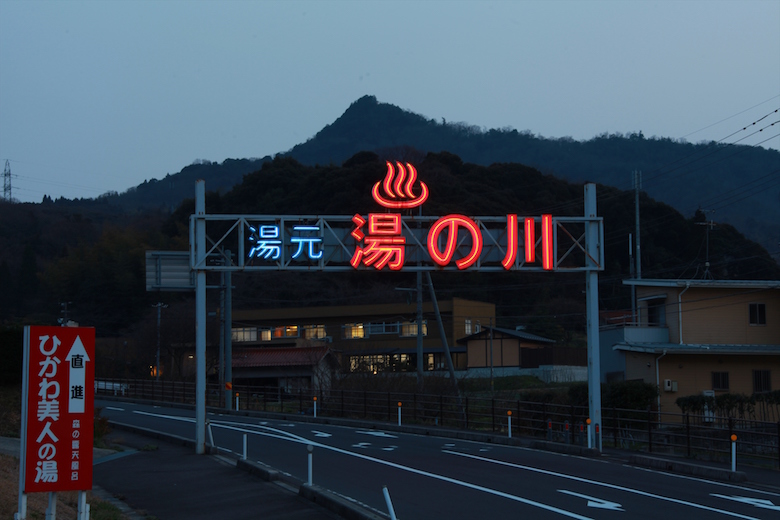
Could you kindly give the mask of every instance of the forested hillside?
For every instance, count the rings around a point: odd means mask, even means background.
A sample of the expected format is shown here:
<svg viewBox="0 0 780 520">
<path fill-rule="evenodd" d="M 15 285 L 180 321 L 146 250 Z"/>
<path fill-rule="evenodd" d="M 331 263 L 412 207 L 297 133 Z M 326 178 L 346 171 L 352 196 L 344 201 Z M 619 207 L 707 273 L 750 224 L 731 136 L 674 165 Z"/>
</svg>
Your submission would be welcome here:
<svg viewBox="0 0 780 520">
<path fill-rule="evenodd" d="M 429 152 L 448 152 L 458 155 L 465 162 L 486 166 L 496 163 L 520 163 L 572 182 L 591 181 L 625 190 L 633 187 L 633 171 L 642 172 L 642 189 L 650 196 L 675 208 L 688 218 L 701 209 L 707 220 L 730 224 L 780 258 L 780 152 L 759 147 L 738 145 L 741 139 L 757 131 L 754 127 L 737 128 L 733 136 L 720 142 L 693 144 L 660 136 L 646 137 L 640 130 L 626 135 L 604 133 L 584 142 L 568 138 L 550 139 L 512 128 L 486 129 L 460 122 L 437 121 L 379 101 L 374 96 L 364 96 L 352 104 L 343 115 L 305 142 L 279 155 L 292 157 L 304 165 L 339 165 L 360 151 L 374 151 L 383 158 L 419 161 Z M 206 179 L 208 190 L 224 193 L 271 158 L 260 159 L 229 159 L 219 164 L 203 159 L 159 180 L 149 180 L 120 194 L 110 193 L 97 199 L 130 211 L 153 208 L 171 212 L 183 199 L 192 197 L 195 179 Z"/>
<path fill-rule="evenodd" d="M 550 139 L 514 129 L 486 129 L 464 123 L 439 122 L 378 101 L 374 96 L 366 96 L 353 103 L 343 115 L 308 141 L 294 147 L 288 154 L 305 164 L 339 164 L 360 150 L 372 150 L 384 155 L 397 155 L 410 147 L 423 153 L 446 151 L 456 154 L 467 162 L 483 165 L 508 162 L 524 164 L 573 182 L 591 181 L 623 189 L 633 188 L 632 171 L 642 171 L 642 189 L 652 197 L 669 204 L 689 218 L 698 209 L 704 210 L 708 220 L 731 224 L 772 252 L 780 252 L 780 152 L 763 148 L 715 142 L 692 144 L 663 137 L 646 137 L 639 131 L 627 135 L 603 134 L 586 141 L 576 141 L 570 138 Z M 748 134 L 759 130 L 747 128 L 727 141 L 737 143 Z M 765 137 L 777 139 L 776 133 L 770 133 Z"/>
<path fill-rule="evenodd" d="M 95 204 L 0 204 L 0 321 L 55 324 L 67 302 L 70 320 L 97 327 L 101 336 L 117 335 L 153 313 L 151 305 L 161 299 L 170 304 L 190 298 L 190 294 L 156 294 L 144 292 L 144 254 L 146 250 L 188 250 L 188 220 L 195 206 L 191 198 L 170 215 L 162 211 L 126 214 L 105 202 L 101 212 Z M 375 206 L 369 188 L 384 176 L 386 165 L 376 153 L 362 151 L 340 166 L 306 166 L 287 156 L 268 161 L 229 192 L 207 194 L 207 213 L 320 214 L 351 214 L 371 211 Z M 430 188 L 431 195 L 425 206 L 426 214 L 463 213 L 473 215 L 538 214 L 583 215 L 583 185 L 559 179 L 523 165 L 509 163 L 484 166 L 464 162 L 452 153 L 429 154 L 417 163 L 419 176 Z M 459 297 L 495 302 L 500 316 L 498 325 L 527 324 L 553 337 L 584 328 L 583 276 L 543 273 L 461 274 L 441 273 L 433 278 L 440 298 Z M 395 289 L 413 286 L 413 275 L 401 273 L 347 273 L 339 276 L 297 272 L 234 276 L 234 305 L 238 308 L 344 304 L 405 299 L 408 294 Z M 701 277 L 705 258 L 706 226 L 696 225 L 703 215 L 686 218 L 668 205 L 641 196 L 643 268 L 644 277 Z M 628 275 L 628 234 L 633 232 L 634 193 L 605 186 L 598 186 L 598 212 L 604 217 L 606 270 L 600 277 L 601 309 L 630 308 L 629 293 L 620 281 Z M 712 275 L 718 279 L 780 279 L 780 268 L 762 248 L 727 224 L 710 230 L 709 253 Z M 186 311 L 177 311 L 183 324 L 187 324 Z"/>
</svg>

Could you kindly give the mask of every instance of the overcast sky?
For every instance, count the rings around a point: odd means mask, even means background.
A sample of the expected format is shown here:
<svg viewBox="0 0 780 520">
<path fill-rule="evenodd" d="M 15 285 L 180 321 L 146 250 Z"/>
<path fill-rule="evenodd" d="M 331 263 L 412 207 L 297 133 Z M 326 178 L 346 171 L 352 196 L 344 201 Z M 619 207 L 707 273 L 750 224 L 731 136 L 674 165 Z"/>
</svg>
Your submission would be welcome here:
<svg viewBox="0 0 780 520">
<path fill-rule="evenodd" d="M 94 197 L 111 190 L 121 192 L 146 180 L 177 172 L 195 160 L 259 157 L 289 150 L 338 118 L 354 100 L 366 94 L 430 118 L 491 128 L 510 127 L 553 138 L 568 136 L 584 141 L 602 133 L 643 131 L 644 135 L 703 140 L 737 141 L 751 132 L 739 130 L 780 107 L 780 0 L 706 1 L 348 1 L 30 1 L 0 0 L 0 166 L 9 160 L 14 199 L 39 203 L 43 196 Z M 741 142 L 780 149 L 779 124 Z M 758 124 L 765 126 L 779 119 L 775 114 Z"/>
</svg>

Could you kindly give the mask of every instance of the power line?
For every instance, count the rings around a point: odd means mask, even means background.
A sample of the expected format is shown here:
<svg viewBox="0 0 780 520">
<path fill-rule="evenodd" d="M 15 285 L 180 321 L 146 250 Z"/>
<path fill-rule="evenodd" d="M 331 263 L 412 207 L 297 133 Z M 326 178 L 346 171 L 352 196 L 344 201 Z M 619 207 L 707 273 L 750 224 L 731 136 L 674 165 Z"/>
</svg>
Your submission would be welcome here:
<svg viewBox="0 0 780 520">
<path fill-rule="evenodd" d="M 746 109 L 704 127 L 682 136 L 683 139 L 702 131 L 710 128 L 719 124 L 742 114 L 760 106 L 769 102 L 779 97 L 780 95 L 775 95 L 766 100 Z"/>
</svg>

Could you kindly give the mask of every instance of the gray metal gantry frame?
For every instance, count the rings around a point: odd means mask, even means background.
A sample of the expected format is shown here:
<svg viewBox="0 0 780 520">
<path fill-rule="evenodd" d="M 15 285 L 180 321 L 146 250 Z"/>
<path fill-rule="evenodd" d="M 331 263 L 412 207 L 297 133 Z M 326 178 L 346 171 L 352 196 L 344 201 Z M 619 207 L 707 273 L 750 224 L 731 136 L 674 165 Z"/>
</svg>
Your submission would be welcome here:
<svg viewBox="0 0 780 520">
<path fill-rule="evenodd" d="M 283 216 L 206 214 L 205 201 L 205 181 L 196 181 L 196 209 L 190 220 L 190 267 L 196 274 L 196 454 L 205 453 L 206 351 L 206 271 L 228 272 L 237 271 L 334 271 L 375 270 L 364 265 L 353 267 L 350 263 L 358 243 L 352 233 L 357 225 L 351 216 L 294 215 Z M 601 425 L 600 369 L 598 327 L 598 272 L 604 269 L 604 238 L 603 219 L 597 216 L 595 184 L 589 183 L 584 186 L 584 217 L 552 216 L 552 269 L 544 270 L 539 261 L 527 264 L 523 253 L 526 245 L 519 237 L 517 254 L 508 269 L 501 264 L 507 253 L 507 218 L 499 216 L 470 217 L 477 225 L 483 241 L 482 251 L 476 262 L 464 271 L 488 271 L 585 272 L 588 355 L 589 413 L 593 425 Z M 455 265 L 440 266 L 435 263 L 428 252 L 425 236 L 431 224 L 440 218 L 429 216 L 402 216 L 402 234 L 405 239 L 403 272 L 460 271 Z M 259 229 L 264 227 L 276 230 L 263 253 L 250 256 L 247 250 L 257 246 Z M 458 236 L 454 258 L 467 256 L 472 247 L 470 235 Z M 235 261 L 221 262 L 208 261 L 216 253 L 225 250 L 237 252 Z M 601 443 L 596 434 L 596 428 L 591 428 L 589 444 L 601 450 Z M 304 243 L 309 247 L 316 243 L 316 254 L 300 254 Z M 305 229 L 304 236 L 293 237 L 296 229 Z M 535 249 L 542 240 L 541 236 L 528 246 Z M 533 217 L 537 223 L 541 217 Z"/>
</svg>

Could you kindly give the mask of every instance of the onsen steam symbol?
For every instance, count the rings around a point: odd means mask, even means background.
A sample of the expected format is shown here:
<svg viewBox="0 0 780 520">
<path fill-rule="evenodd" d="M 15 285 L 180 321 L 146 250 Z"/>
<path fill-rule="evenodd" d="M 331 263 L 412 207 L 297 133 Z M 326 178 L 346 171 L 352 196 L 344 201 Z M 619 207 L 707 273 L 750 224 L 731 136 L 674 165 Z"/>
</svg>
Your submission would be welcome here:
<svg viewBox="0 0 780 520">
<path fill-rule="evenodd" d="M 417 173 L 414 167 L 408 163 L 405 166 L 399 162 L 395 162 L 398 170 L 397 176 L 392 162 L 387 161 L 387 173 L 383 182 L 377 182 L 372 189 L 372 195 L 375 201 L 383 207 L 395 209 L 405 209 L 417 207 L 423 204 L 427 199 L 429 195 L 429 191 L 427 185 L 421 181 L 420 184 L 421 193 L 417 196 L 412 193 L 412 188 L 417 179 Z M 380 185 L 382 185 L 387 198 L 380 194 Z"/>
</svg>

